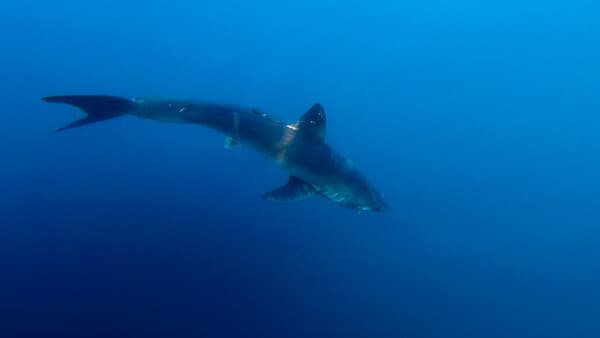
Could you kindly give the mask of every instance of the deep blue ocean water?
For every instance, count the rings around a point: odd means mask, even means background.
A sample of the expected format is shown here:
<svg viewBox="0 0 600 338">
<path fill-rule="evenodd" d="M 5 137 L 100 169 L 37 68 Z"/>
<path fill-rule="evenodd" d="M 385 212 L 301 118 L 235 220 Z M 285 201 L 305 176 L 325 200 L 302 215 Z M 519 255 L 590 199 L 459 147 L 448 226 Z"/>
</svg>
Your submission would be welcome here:
<svg viewBox="0 0 600 338">
<path fill-rule="evenodd" d="M 0 96 L 2 116 L 0 136 L 0 337 L 600 337 L 600 5 L 594 1 L 515 0 L 341 1 L 26 1 L 0 4 Z M 315 102 L 323 103 L 328 115 L 327 141 L 351 159 L 381 190 L 394 210 L 389 214 L 358 214 L 319 198 L 296 204 L 274 204 L 260 200 L 261 194 L 286 182 L 286 174 L 249 148 L 223 150 L 223 136 L 198 126 L 164 124 L 126 117 L 58 134 L 48 132 L 82 115 L 76 109 L 40 102 L 42 96 L 87 93 L 132 96 L 165 95 L 255 106 L 292 122 Z"/>
</svg>

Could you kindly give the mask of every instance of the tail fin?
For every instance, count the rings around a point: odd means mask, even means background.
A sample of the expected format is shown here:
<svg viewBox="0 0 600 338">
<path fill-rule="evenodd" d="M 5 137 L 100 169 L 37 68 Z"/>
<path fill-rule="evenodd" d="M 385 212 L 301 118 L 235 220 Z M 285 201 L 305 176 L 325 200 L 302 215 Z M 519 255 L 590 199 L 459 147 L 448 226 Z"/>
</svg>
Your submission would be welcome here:
<svg viewBox="0 0 600 338">
<path fill-rule="evenodd" d="M 70 96 L 53 96 L 41 98 L 46 102 L 68 104 L 79 108 L 88 115 L 83 118 L 72 122 L 56 130 L 57 132 L 90 124 L 117 117 L 128 113 L 132 111 L 136 108 L 136 104 L 130 99 L 112 96 L 100 95 L 74 95 Z"/>
</svg>

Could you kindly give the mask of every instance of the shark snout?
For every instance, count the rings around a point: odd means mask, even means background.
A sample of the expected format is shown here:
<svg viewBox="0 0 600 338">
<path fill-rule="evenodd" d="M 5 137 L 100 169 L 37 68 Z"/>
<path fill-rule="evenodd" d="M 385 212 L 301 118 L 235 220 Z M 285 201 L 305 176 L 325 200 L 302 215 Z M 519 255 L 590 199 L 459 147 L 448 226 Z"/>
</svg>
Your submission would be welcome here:
<svg viewBox="0 0 600 338">
<path fill-rule="evenodd" d="M 391 207 L 390 206 L 384 198 L 379 192 L 373 190 L 372 193 L 371 206 L 370 210 L 375 212 L 382 213 L 387 213 L 391 211 Z"/>
<path fill-rule="evenodd" d="M 388 203 L 383 200 L 381 200 L 374 206 L 372 210 L 375 212 L 382 213 L 388 213 L 392 210 L 391 209 Z"/>
<path fill-rule="evenodd" d="M 391 210 L 388 204 L 385 205 L 379 206 L 374 209 L 375 212 L 385 213 L 389 213 Z"/>
</svg>

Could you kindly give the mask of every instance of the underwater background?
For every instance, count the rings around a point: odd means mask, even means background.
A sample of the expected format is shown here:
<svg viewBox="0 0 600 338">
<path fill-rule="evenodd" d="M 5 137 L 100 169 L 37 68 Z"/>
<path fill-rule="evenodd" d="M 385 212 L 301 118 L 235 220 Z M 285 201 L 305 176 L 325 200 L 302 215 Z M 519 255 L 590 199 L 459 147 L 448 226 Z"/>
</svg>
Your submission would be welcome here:
<svg viewBox="0 0 600 338">
<path fill-rule="evenodd" d="M 513 0 L 341 1 L 26 1 L 0 3 L 0 101 L 3 105 L 0 127 L 0 337 L 600 337 L 600 4 L 596 1 Z M 279 118 L 294 121 L 315 102 L 323 103 L 328 115 L 327 141 L 353 161 L 385 195 L 393 210 L 388 214 L 359 214 L 319 198 L 295 204 L 262 202 L 259 195 L 286 182 L 286 173 L 249 148 L 223 150 L 223 135 L 198 126 L 159 123 L 126 117 L 58 134 L 49 132 L 82 115 L 70 106 L 45 104 L 40 97 L 60 94 L 163 95 L 255 106 Z"/>
</svg>

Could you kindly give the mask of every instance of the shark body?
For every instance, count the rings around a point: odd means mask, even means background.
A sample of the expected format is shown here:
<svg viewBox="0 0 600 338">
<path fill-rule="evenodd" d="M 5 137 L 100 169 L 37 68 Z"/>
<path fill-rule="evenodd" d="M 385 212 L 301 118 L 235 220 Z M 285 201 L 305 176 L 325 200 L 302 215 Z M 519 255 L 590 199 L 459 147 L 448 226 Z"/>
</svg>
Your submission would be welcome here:
<svg viewBox="0 0 600 338">
<path fill-rule="evenodd" d="M 316 195 L 322 196 L 342 206 L 361 211 L 387 212 L 390 208 L 381 195 L 355 167 L 352 163 L 325 142 L 326 116 L 323 107 L 319 104 L 314 104 L 296 123 L 285 123 L 255 109 L 237 106 L 178 99 L 143 97 L 131 99 L 104 95 L 70 95 L 68 96 L 53 96 L 42 98 L 46 102 L 70 104 L 79 108 L 85 112 L 86 116 L 57 130 L 61 131 L 125 115 L 130 115 L 151 120 L 202 125 L 223 133 L 226 137 L 225 147 L 232 147 L 241 144 L 251 146 L 288 172 L 290 176 L 287 183 L 277 189 L 264 193 L 262 197 L 267 200 L 286 202 L 303 200 Z"/>
</svg>

